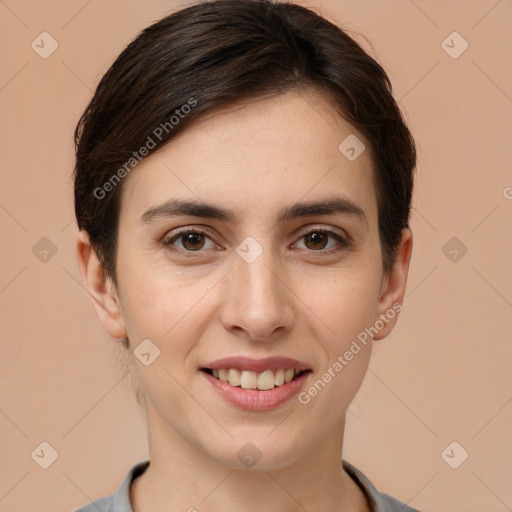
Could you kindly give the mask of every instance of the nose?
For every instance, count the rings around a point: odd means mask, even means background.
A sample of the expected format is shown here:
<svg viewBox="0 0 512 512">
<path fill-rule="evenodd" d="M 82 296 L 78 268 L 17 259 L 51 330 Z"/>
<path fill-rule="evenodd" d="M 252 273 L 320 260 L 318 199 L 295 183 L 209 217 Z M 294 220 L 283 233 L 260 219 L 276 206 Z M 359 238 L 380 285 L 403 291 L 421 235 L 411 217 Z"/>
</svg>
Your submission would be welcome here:
<svg viewBox="0 0 512 512">
<path fill-rule="evenodd" d="M 251 341 L 270 342 L 291 329 L 295 316 L 293 304 L 293 294 L 286 282 L 286 277 L 282 266 L 269 250 L 263 250 L 262 254 L 254 261 L 249 263 L 237 255 L 234 262 L 234 268 L 226 277 L 224 284 L 225 299 L 221 312 L 221 320 L 226 330 L 230 331 L 239 337 L 244 336 Z"/>
</svg>

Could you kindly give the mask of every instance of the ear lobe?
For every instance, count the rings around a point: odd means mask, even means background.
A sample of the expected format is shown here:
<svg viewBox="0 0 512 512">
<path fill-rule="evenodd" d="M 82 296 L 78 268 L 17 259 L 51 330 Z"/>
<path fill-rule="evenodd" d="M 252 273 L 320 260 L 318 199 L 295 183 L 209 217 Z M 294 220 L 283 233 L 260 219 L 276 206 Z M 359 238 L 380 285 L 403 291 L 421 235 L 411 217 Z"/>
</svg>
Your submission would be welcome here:
<svg viewBox="0 0 512 512">
<path fill-rule="evenodd" d="M 384 327 L 372 338 L 378 340 L 385 338 L 393 329 L 398 319 L 398 314 L 402 309 L 412 251 L 413 242 L 412 233 L 409 228 L 403 228 L 401 240 L 397 249 L 395 261 L 388 274 L 384 276 L 377 312 L 379 313 L 374 322 L 384 323 Z"/>
<path fill-rule="evenodd" d="M 91 246 L 88 234 L 85 230 L 80 230 L 76 238 L 76 254 L 81 275 L 85 286 L 92 299 L 98 319 L 106 332 L 111 336 L 115 338 L 123 338 L 127 337 L 127 333 L 124 323 L 118 295 L 112 281 L 107 275 L 106 271 L 101 265 L 92 246 Z"/>
</svg>

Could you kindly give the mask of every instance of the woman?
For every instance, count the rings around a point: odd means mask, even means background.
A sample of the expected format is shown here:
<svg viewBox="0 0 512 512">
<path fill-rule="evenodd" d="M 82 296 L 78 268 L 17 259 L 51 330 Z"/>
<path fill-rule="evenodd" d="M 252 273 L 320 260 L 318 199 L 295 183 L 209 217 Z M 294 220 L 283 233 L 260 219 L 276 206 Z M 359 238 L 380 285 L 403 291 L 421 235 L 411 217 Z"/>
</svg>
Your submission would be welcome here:
<svg viewBox="0 0 512 512">
<path fill-rule="evenodd" d="M 376 489 L 364 474 L 341 457 L 346 409 L 359 389 L 367 369 L 373 341 L 386 337 L 392 331 L 402 307 L 412 247 L 412 235 L 408 224 L 416 155 L 414 142 L 391 93 L 391 85 L 385 71 L 344 31 L 304 7 L 265 0 L 217 0 L 188 7 L 148 27 L 123 51 L 101 81 L 76 130 L 75 207 L 79 230 L 76 247 L 80 270 L 104 330 L 122 341 L 140 386 L 140 401 L 147 413 L 150 459 L 133 466 L 116 492 L 82 507 L 80 511 L 140 512 L 258 510 L 277 511 L 408 511 L 415 510 Z"/>
</svg>

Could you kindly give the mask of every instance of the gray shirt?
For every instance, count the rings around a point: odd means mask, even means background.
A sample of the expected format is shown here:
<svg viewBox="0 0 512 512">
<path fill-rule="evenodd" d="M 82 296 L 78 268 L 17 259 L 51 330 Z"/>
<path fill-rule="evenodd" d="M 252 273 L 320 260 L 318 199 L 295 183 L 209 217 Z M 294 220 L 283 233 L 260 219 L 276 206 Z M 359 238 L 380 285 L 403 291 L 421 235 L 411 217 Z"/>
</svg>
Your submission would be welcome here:
<svg viewBox="0 0 512 512">
<path fill-rule="evenodd" d="M 130 469 L 120 486 L 115 493 L 98 499 L 82 507 L 74 512 L 133 512 L 129 498 L 129 491 L 131 482 L 146 470 L 149 465 L 150 461 L 146 460 L 136 464 Z M 343 467 L 352 478 L 359 486 L 367 497 L 371 512 L 421 512 L 416 509 L 412 508 L 407 505 L 384 493 L 378 491 L 363 473 L 346 461 L 342 460 Z"/>
</svg>

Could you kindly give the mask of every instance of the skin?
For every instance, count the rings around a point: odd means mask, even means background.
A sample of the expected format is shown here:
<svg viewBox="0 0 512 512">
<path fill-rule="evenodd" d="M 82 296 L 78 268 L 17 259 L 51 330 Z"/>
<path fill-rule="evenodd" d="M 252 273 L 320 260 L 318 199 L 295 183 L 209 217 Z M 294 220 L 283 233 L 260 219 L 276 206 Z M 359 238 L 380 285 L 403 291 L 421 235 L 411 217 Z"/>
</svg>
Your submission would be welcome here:
<svg viewBox="0 0 512 512">
<path fill-rule="evenodd" d="M 200 121 L 137 166 L 126 179 L 122 196 L 117 259 L 118 288 L 104 273 L 84 231 L 78 234 L 76 247 L 80 270 L 103 328 L 114 338 L 129 337 L 132 348 L 148 337 L 162 351 L 149 367 L 135 361 L 137 375 L 146 398 L 151 465 L 130 487 L 134 512 L 181 510 L 284 512 L 336 510 L 366 512 L 369 508 L 362 491 L 341 466 L 345 414 L 368 369 L 372 340 L 305 406 L 294 397 L 273 411 L 243 411 L 220 397 L 198 369 L 217 358 L 238 355 L 260 358 L 273 355 L 289 356 L 309 364 L 313 370 L 303 389 L 307 389 L 347 350 L 358 334 L 403 300 L 412 248 L 412 233 L 405 228 L 391 272 L 383 273 L 378 233 L 377 206 L 369 142 L 338 115 L 323 95 L 309 88 L 225 109 Z M 236 223 L 197 217 L 172 217 L 145 224 L 139 221 L 144 211 L 171 198 L 208 201 L 234 211 Z M 299 201 L 324 200 L 336 191 L 361 206 L 367 221 L 345 214 L 318 215 L 276 223 L 277 211 Z M 353 132 L 368 148 L 352 163 L 339 151 L 337 145 Z M 174 251 L 162 243 L 180 227 L 207 228 L 213 233 L 188 242 L 183 236 L 174 239 Z M 249 235 L 263 247 L 263 253 L 252 263 L 245 262 L 235 249 Z M 236 454 L 249 441 L 261 451 L 261 458 L 253 467 L 245 467 Z M 352 248 L 344 248 L 334 237 L 312 241 L 306 234 L 327 228 L 353 240 Z M 373 338 L 380 340 L 392 332 L 398 313 Z M 330 247 L 342 249 L 328 255 Z"/>
</svg>

